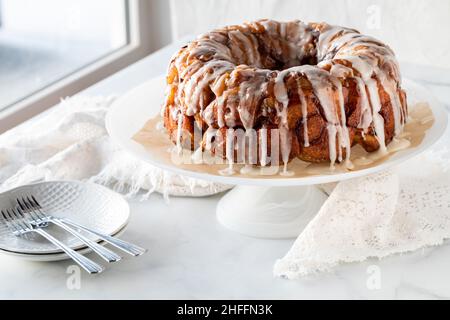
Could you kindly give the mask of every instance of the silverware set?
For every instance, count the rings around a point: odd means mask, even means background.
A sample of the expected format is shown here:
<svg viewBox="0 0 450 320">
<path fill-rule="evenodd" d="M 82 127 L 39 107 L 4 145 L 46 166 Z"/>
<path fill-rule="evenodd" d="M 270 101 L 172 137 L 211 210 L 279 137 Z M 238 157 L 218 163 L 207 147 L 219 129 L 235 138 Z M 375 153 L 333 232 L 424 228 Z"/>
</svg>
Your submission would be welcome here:
<svg viewBox="0 0 450 320">
<path fill-rule="evenodd" d="M 28 195 L 16 199 L 17 207 L 0 210 L 7 227 L 15 236 L 29 239 L 28 235 L 32 233 L 38 234 L 62 250 L 85 270 L 89 273 L 93 274 L 102 272 L 104 267 L 95 262 L 69 247 L 49 233 L 46 229 L 51 224 L 59 227 L 74 236 L 107 262 L 110 263 L 116 262 L 121 260 L 121 256 L 107 248 L 88 238 L 83 234 L 89 234 L 133 256 L 139 256 L 146 252 L 146 249 L 140 247 L 130 243 L 96 231 L 81 225 L 67 218 L 61 218 L 49 215 L 33 195 Z"/>
</svg>

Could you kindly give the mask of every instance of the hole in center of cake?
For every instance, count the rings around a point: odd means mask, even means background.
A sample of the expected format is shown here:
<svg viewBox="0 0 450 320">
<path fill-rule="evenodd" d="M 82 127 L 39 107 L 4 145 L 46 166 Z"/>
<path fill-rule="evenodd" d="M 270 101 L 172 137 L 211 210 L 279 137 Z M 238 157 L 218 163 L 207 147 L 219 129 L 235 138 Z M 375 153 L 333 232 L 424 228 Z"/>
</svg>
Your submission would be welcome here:
<svg viewBox="0 0 450 320">
<path fill-rule="evenodd" d="M 268 69 L 276 71 L 280 71 L 294 67 L 298 66 L 307 65 L 317 65 L 318 61 L 317 57 L 313 56 L 308 56 L 300 60 L 298 59 L 293 59 L 286 61 L 277 60 L 277 59 L 268 57 L 265 62 L 265 68 Z"/>
</svg>

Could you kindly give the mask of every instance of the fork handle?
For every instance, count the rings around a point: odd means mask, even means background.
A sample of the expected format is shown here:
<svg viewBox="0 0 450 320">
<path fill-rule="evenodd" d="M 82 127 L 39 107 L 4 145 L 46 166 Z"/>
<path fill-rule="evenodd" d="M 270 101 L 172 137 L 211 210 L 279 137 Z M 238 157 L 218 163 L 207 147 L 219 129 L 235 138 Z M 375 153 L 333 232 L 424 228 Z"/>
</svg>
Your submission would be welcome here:
<svg viewBox="0 0 450 320">
<path fill-rule="evenodd" d="M 139 256 L 145 253 L 147 250 L 138 246 L 111 236 L 104 234 L 99 233 L 93 230 L 87 228 L 77 223 L 65 218 L 58 219 L 63 222 L 71 225 L 91 234 L 95 235 L 104 241 L 134 256 Z"/>
<path fill-rule="evenodd" d="M 121 257 L 112 251 L 93 241 L 78 232 L 57 219 L 50 219 L 47 221 L 51 222 L 65 230 L 83 242 L 102 258 L 110 263 L 120 261 Z"/>
<path fill-rule="evenodd" d="M 39 234 L 58 247 L 62 250 L 71 258 L 76 262 L 85 270 L 89 273 L 92 274 L 103 272 L 104 268 L 96 263 L 80 254 L 69 247 L 45 231 L 41 229 L 33 229 L 33 231 Z"/>
</svg>

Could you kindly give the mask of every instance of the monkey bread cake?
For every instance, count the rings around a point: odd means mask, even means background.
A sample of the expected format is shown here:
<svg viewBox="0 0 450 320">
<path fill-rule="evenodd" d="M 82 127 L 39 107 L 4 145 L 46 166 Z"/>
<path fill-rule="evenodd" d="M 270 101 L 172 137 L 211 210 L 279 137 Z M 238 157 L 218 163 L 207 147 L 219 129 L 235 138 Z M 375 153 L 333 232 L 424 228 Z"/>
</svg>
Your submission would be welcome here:
<svg viewBox="0 0 450 320">
<path fill-rule="evenodd" d="M 351 167 L 350 156 L 352 145 L 359 144 L 368 152 L 386 152 L 386 146 L 401 131 L 407 115 L 406 93 L 402 90 L 398 63 L 392 50 L 379 40 L 362 34 L 353 29 L 320 23 L 305 23 L 300 21 L 280 22 L 268 20 L 259 21 L 221 28 L 202 35 L 179 50 L 172 59 L 168 68 L 166 93 L 162 113 L 165 127 L 170 138 L 177 147 L 211 152 L 231 161 L 238 161 L 237 156 L 239 149 L 245 153 L 244 160 L 263 167 L 277 160 L 285 165 L 295 157 L 308 162 L 330 162 L 332 167 L 337 161 Z M 241 132 L 251 142 L 243 146 L 235 142 L 236 132 Z M 273 144 L 278 144 L 280 152 L 275 153 Z"/>
</svg>

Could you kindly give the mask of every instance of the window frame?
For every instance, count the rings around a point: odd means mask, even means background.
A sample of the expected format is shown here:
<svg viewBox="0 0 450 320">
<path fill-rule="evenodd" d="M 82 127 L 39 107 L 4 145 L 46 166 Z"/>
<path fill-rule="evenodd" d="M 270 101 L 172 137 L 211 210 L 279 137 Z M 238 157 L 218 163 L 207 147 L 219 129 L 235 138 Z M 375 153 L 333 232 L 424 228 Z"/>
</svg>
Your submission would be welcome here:
<svg viewBox="0 0 450 320">
<path fill-rule="evenodd" d="M 128 44 L 106 55 L 79 69 L 59 80 L 28 96 L 3 110 L 0 110 L 0 133 L 12 128 L 58 103 L 62 97 L 70 96 L 88 87 L 122 69 L 152 52 L 151 38 L 148 33 L 151 29 L 150 20 L 148 14 L 151 10 L 149 1 L 145 0 L 125 0 L 125 6 L 128 29 Z"/>
</svg>

